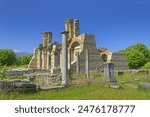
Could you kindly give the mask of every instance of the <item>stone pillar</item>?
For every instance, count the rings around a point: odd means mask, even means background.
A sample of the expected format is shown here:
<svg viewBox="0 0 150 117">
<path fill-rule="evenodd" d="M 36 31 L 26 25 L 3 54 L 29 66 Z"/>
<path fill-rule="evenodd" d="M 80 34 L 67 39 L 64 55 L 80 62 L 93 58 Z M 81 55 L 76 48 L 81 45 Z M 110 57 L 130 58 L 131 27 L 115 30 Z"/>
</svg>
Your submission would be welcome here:
<svg viewBox="0 0 150 117">
<path fill-rule="evenodd" d="M 37 63 L 37 68 L 40 69 L 42 68 L 42 51 L 43 50 L 39 49 L 38 50 Z"/>
<path fill-rule="evenodd" d="M 62 52 L 60 52 L 60 62 L 61 74 L 62 72 Z"/>
<path fill-rule="evenodd" d="M 104 76 L 106 81 L 109 82 L 115 82 L 116 80 L 114 74 L 114 63 L 107 63 L 105 64 L 104 65 Z"/>
<path fill-rule="evenodd" d="M 45 67 L 45 53 L 43 49 L 42 54 L 42 69 L 46 68 Z"/>
<path fill-rule="evenodd" d="M 68 32 L 66 31 L 65 31 L 61 33 L 62 35 L 62 85 L 65 87 L 69 86 L 68 85 L 68 77 L 67 72 L 68 74 L 68 62 L 67 58 L 68 60 L 68 55 L 67 42 L 67 36 Z"/>
<path fill-rule="evenodd" d="M 79 30 L 79 20 L 77 19 L 75 20 L 74 21 L 74 37 L 76 37 L 80 35 Z"/>
<path fill-rule="evenodd" d="M 52 41 L 52 32 L 44 32 L 42 33 L 43 47 L 46 47 L 47 48 Z"/>
<path fill-rule="evenodd" d="M 89 49 L 85 50 L 85 72 L 88 79 L 90 77 L 89 64 L 89 50 L 87 50 Z"/>
<path fill-rule="evenodd" d="M 69 47 L 68 49 L 68 70 L 72 69 L 71 68 L 71 51 Z"/>
<path fill-rule="evenodd" d="M 50 66 L 51 62 L 50 64 L 51 61 L 50 50 L 47 50 L 47 69 L 50 69 L 51 64 Z"/>
<path fill-rule="evenodd" d="M 76 60 L 77 58 L 76 63 L 76 72 L 78 76 L 80 72 L 80 63 L 79 56 L 79 52 L 77 52 L 77 56 Z"/>
</svg>

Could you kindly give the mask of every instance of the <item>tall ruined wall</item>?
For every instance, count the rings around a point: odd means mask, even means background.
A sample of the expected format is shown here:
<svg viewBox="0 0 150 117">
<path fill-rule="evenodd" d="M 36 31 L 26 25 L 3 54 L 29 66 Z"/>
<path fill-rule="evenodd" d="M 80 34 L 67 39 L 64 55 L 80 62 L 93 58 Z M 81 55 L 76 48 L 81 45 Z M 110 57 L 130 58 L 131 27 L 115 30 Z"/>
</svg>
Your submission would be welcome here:
<svg viewBox="0 0 150 117">
<path fill-rule="evenodd" d="M 68 34 L 68 38 L 67 36 L 68 40 L 69 40 L 80 35 L 79 26 L 79 21 L 77 18 L 76 20 L 72 19 L 69 19 L 65 21 L 65 31 L 66 31 L 70 32 Z"/>
<path fill-rule="evenodd" d="M 114 63 L 116 71 L 117 70 L 124 70 L 129 69 L 128 64 L 126 59 L 126 55 L 121 53 L 113 53 L 111 58 L 111 62 Z"/>
<path fill-rule="evenodd" d="M 28 66 L 28 68 L 34 68 L 32 69 L 37 68 L 37 58 L 38 54 L 38 50 L 37 47 L 34 51 L 33 56 Z"/>
<path fill-rule="evenodd" d="M 43 32 L 42 34 L 42 38 L 43 46 L 44 48 L 48 48 L 49 45 L 52 41 L 52 32 Z"/>
<path fill-rule="evenodd" d="M 52 32 L 43 32 L 42 35 L 42 44 L 39 44 L 39 47 L 34 50 L 33 56 L 28 66 L 28 68 L 39 69 L 46 69 L 47 67 L 47 61 L 48 63 L 47 58 L 47 52 L 49 45 L 52 41 Z"/>
</svg>

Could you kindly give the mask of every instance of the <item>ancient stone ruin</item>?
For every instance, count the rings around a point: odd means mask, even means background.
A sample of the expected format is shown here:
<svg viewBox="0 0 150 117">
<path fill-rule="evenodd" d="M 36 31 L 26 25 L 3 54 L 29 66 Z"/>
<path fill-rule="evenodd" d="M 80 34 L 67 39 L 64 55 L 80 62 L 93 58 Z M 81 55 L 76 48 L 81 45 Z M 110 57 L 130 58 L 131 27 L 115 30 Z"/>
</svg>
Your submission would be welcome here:
<svg viewBox="0 0 150 117">
<path fill-rule="evenodd" d="M 52 41 L 52 32 L 43 32 L 42 35 L 42 44 L 39 44 L 37 48 L 35 48 L 32 59 L 31 60 L 29 64 L 27 69 L 8 70 L 7 73 L 8 76 L 22 76 L 26 78 L 24 82 L 24 80 L 2 81 L 0 81 L 0 90 L 19 90 L 26 90 L 31 89 L 31 91 L 35 90 L 38 88 L 37 87 L 43 90 L 47 90 L 57 88 L 63 88 L 68 86 L 69 78 L 70 80 L 69 76 L 71 73 L 75 73 L 79 76 L 81 72 L 84 73 L 87 78 L 90 78 L 90 75 L 92 71 L 104 71 L 104 75 L 106 83 L 107 82 L 116 82 L 114 74 L 114 69 L 122 70 L 127 69 L 128 69 L 126 58 L 124 54 L 114 53 L 113 53 L 106 49 L 102 48 L 97 49 L 95 41 L 95 36 L 92 34 L 80 34 L 79 25 L 79 20 L 69 19 L 65 21 L 65 29 L 66 30 L 61 33 L 62 37 L 62 43 L 56 42 L 57 41 Z M 8 87 L 5 85 L 9 83 Z"/>
<path fill-rule="evenodd" d="M 120 70 L 123 69 L 128 69 L 126 58 L 124 54 L 114 53 L 111 52 L 107 50 L 97 49 L 95 41 L 95 36 L 92 34 L 80 34 L 79 25 L 79 20 L 69 19 L 65 21 L 65 31 L 67 31 L 68 32 L 67 37 L 67 50 L 68 56 L 66 56 L 68 69 L 72 71 L 76 71 L 77 73 L 84 72 L 88 75 L 86 76 L 89 77 L 89 73 L 88 70 L 92 71 L 97 69 L 98 68 L 104 69 L 103 68 L 103 64 L 106 63 L 112 62 L 115 64 L 115 68 Z M 46 69 L 55 74 L 56 73 L 61 73 L 62 69 L 62 61 L 63 63 L 62 55 L 63 57 L 62 49 L 62 45 L 58 42 L 53 42 L 52 39 L 52 32 L 43 32 L 42 35 L 42 39 L 43 43 L 38 46 L 34 51 L 33 57 L 28 67 L 34 69 Z M 88 49 L 88 53 L 87 55 L 87 51 Z"/>
<path fill-rule="evenodd" d="M 98 50 L 103 61 L 103 62 L 108 63 L 114 63 L 115 69 L 116 70 L 125 70 L 129 69 L 128 64 L 126 59 L 126 55 L 122 53 L 117 52 L 119 53 L 116 52 L 114 53 L 110 51 L 106 48 L 99 48 Z"/>
</svg>

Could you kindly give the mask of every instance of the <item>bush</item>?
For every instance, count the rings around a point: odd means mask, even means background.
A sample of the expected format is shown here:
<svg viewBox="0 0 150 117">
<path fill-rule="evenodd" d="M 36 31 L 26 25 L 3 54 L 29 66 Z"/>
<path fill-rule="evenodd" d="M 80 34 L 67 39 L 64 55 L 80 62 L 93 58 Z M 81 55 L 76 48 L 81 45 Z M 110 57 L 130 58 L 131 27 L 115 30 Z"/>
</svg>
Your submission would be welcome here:
<svg viewBox="0 0 150 117">
<path fill-rule="evenodd" d="M 135 68 L 135 69 L 139 68 L 144 65 L 146 64 L 146 59 L 143 54 L 144 53 L 140 53 L 140 52 L 136 50 L 132 50 L 129 54 L 128 52 L 127 61 L 128 59 L 128 64 L 130 68 Z"/>
<path fill-rule="evenodd" d="M 125 53 L 127 55 L 127 59 L 129 67 L 132 68 L 139 68 L 146 64 L 150 59 L 150 50 L 143 44 L 139 43 L 135 45 L 129 47 L 124 50 L 120 50 L 121 53 Z"/>
<path fill-rule="evenodd" d="M 0 79 L 2 80 L 6 78 L 6 67 L 5 66 L 1 67 L 3 66 L 0 66 Z"/>
<path fill-rule="evenodd" d="M 19 66 L 21 65 L 25 65 L 29 64 L 30 60 L 31 62 L 32 55 L 30 55 L 26 56 L 18 57 L 17 60 L 16 64 Z"/>
</svg>

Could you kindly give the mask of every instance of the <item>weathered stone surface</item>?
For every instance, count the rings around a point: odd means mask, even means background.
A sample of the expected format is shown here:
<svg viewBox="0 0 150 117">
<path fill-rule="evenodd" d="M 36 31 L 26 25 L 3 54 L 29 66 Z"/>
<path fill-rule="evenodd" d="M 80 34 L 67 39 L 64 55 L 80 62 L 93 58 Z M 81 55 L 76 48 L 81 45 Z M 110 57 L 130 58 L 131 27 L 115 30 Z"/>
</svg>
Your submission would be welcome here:
<svg viewBox="0 0 150 117">
<path fill-rule="evenodd" d="M 138 86 L 139 89 L 143 89 L 150 90 L 150 83 L 142 82 L 144 83 L 139 83 Z"/>
<path fill-rule="evenodd" d="M 15 88 L 31 88 L 36 89 L 36 85 L 34 83 L 26 82 L 15 82 L 14 85 Z"/>
<path fill-rule="evenodd" d="M 100 55 L 102 58 L 103 62 L 105 62 L 110 63 L 108 62 L 114 63 L 115 67 L 115 70 L 122 70 L 129 69 L 128 66 L 127 60 L 126 59 L 126 55 L 121 53 L 114 53 L 110 51 L 106 48 L 99 48 L 98 50 L 100 54 Z"/>
<path fill-rule="evenodd" d="M 148 74 L 150 72 L 147 70 L 137 70 L 136 73 L 138 74 L 139 73 L 143 73 Z"/>
<path fill-rule="evenodd" d="M 53 86 L 49 87 L 40 87 L 40 90 L 44 91 L 51 90 L 62 89 L 66 87 L 63 86 Z"/>
<path fill-rule="evenodd" d="M 32 83 L 28 81 L 26 81 L 14 79 L 15 80 L 11 80 L 1 81 L 0 84 L 0 91 L 16 91 L 17 89 L 17 92 L 19 88 L 19 91 L 34 92 L 36 91 L 36 84 Z"/>
<path fill-rule="evenodd" d="M 115 89 L 121 89 L 121 86 L 119 85 L 110 85 L 110 88 Z"/>
<path fill-rule="evenodd" d="M 86 63 L 85 68 L 85 72 L 88 79 L 90 76 L 90 71 L 89 67 L 90 69 L 89 62 L 89 52 L 87 48 L 85 58 L 85 65 Z"/>
<path fill-rule="evenodd" d="M 125 73 L 122 71 L 117 71 L 117 75 L 120 76 L 121 76 Z"/>
<path fill-rule="evenodd" d="M 77 53 L 77 57 L 76 66 L 76 72 L 78 76 L 80 73 L 80 64 L 79 53 Z"/>
<path fill-rule="evenodd" d="M 67 41 L 67 36 L 68 32 L 66 31 L 65 31 L 61 33 L 62 35 L 62 84 L 64 87 L 68 86 L 68 74 L 67 76 L 68 70 L 68 54 Z"/>
<path fill-rule="evenodd" d="M 104 76 L 106 81 L 109 82 L 116 82 L 116 80 L 114 74 L 114 64 L 112 63 L 108 63 L 104 64 Z"/>
<path fill-rule="evenodd" d="M 51 70 L 51 74 L 60 74 L 61 73 L 61 69 L 59 68 L 54 68 L 52 69 Z"/>
</svg>

